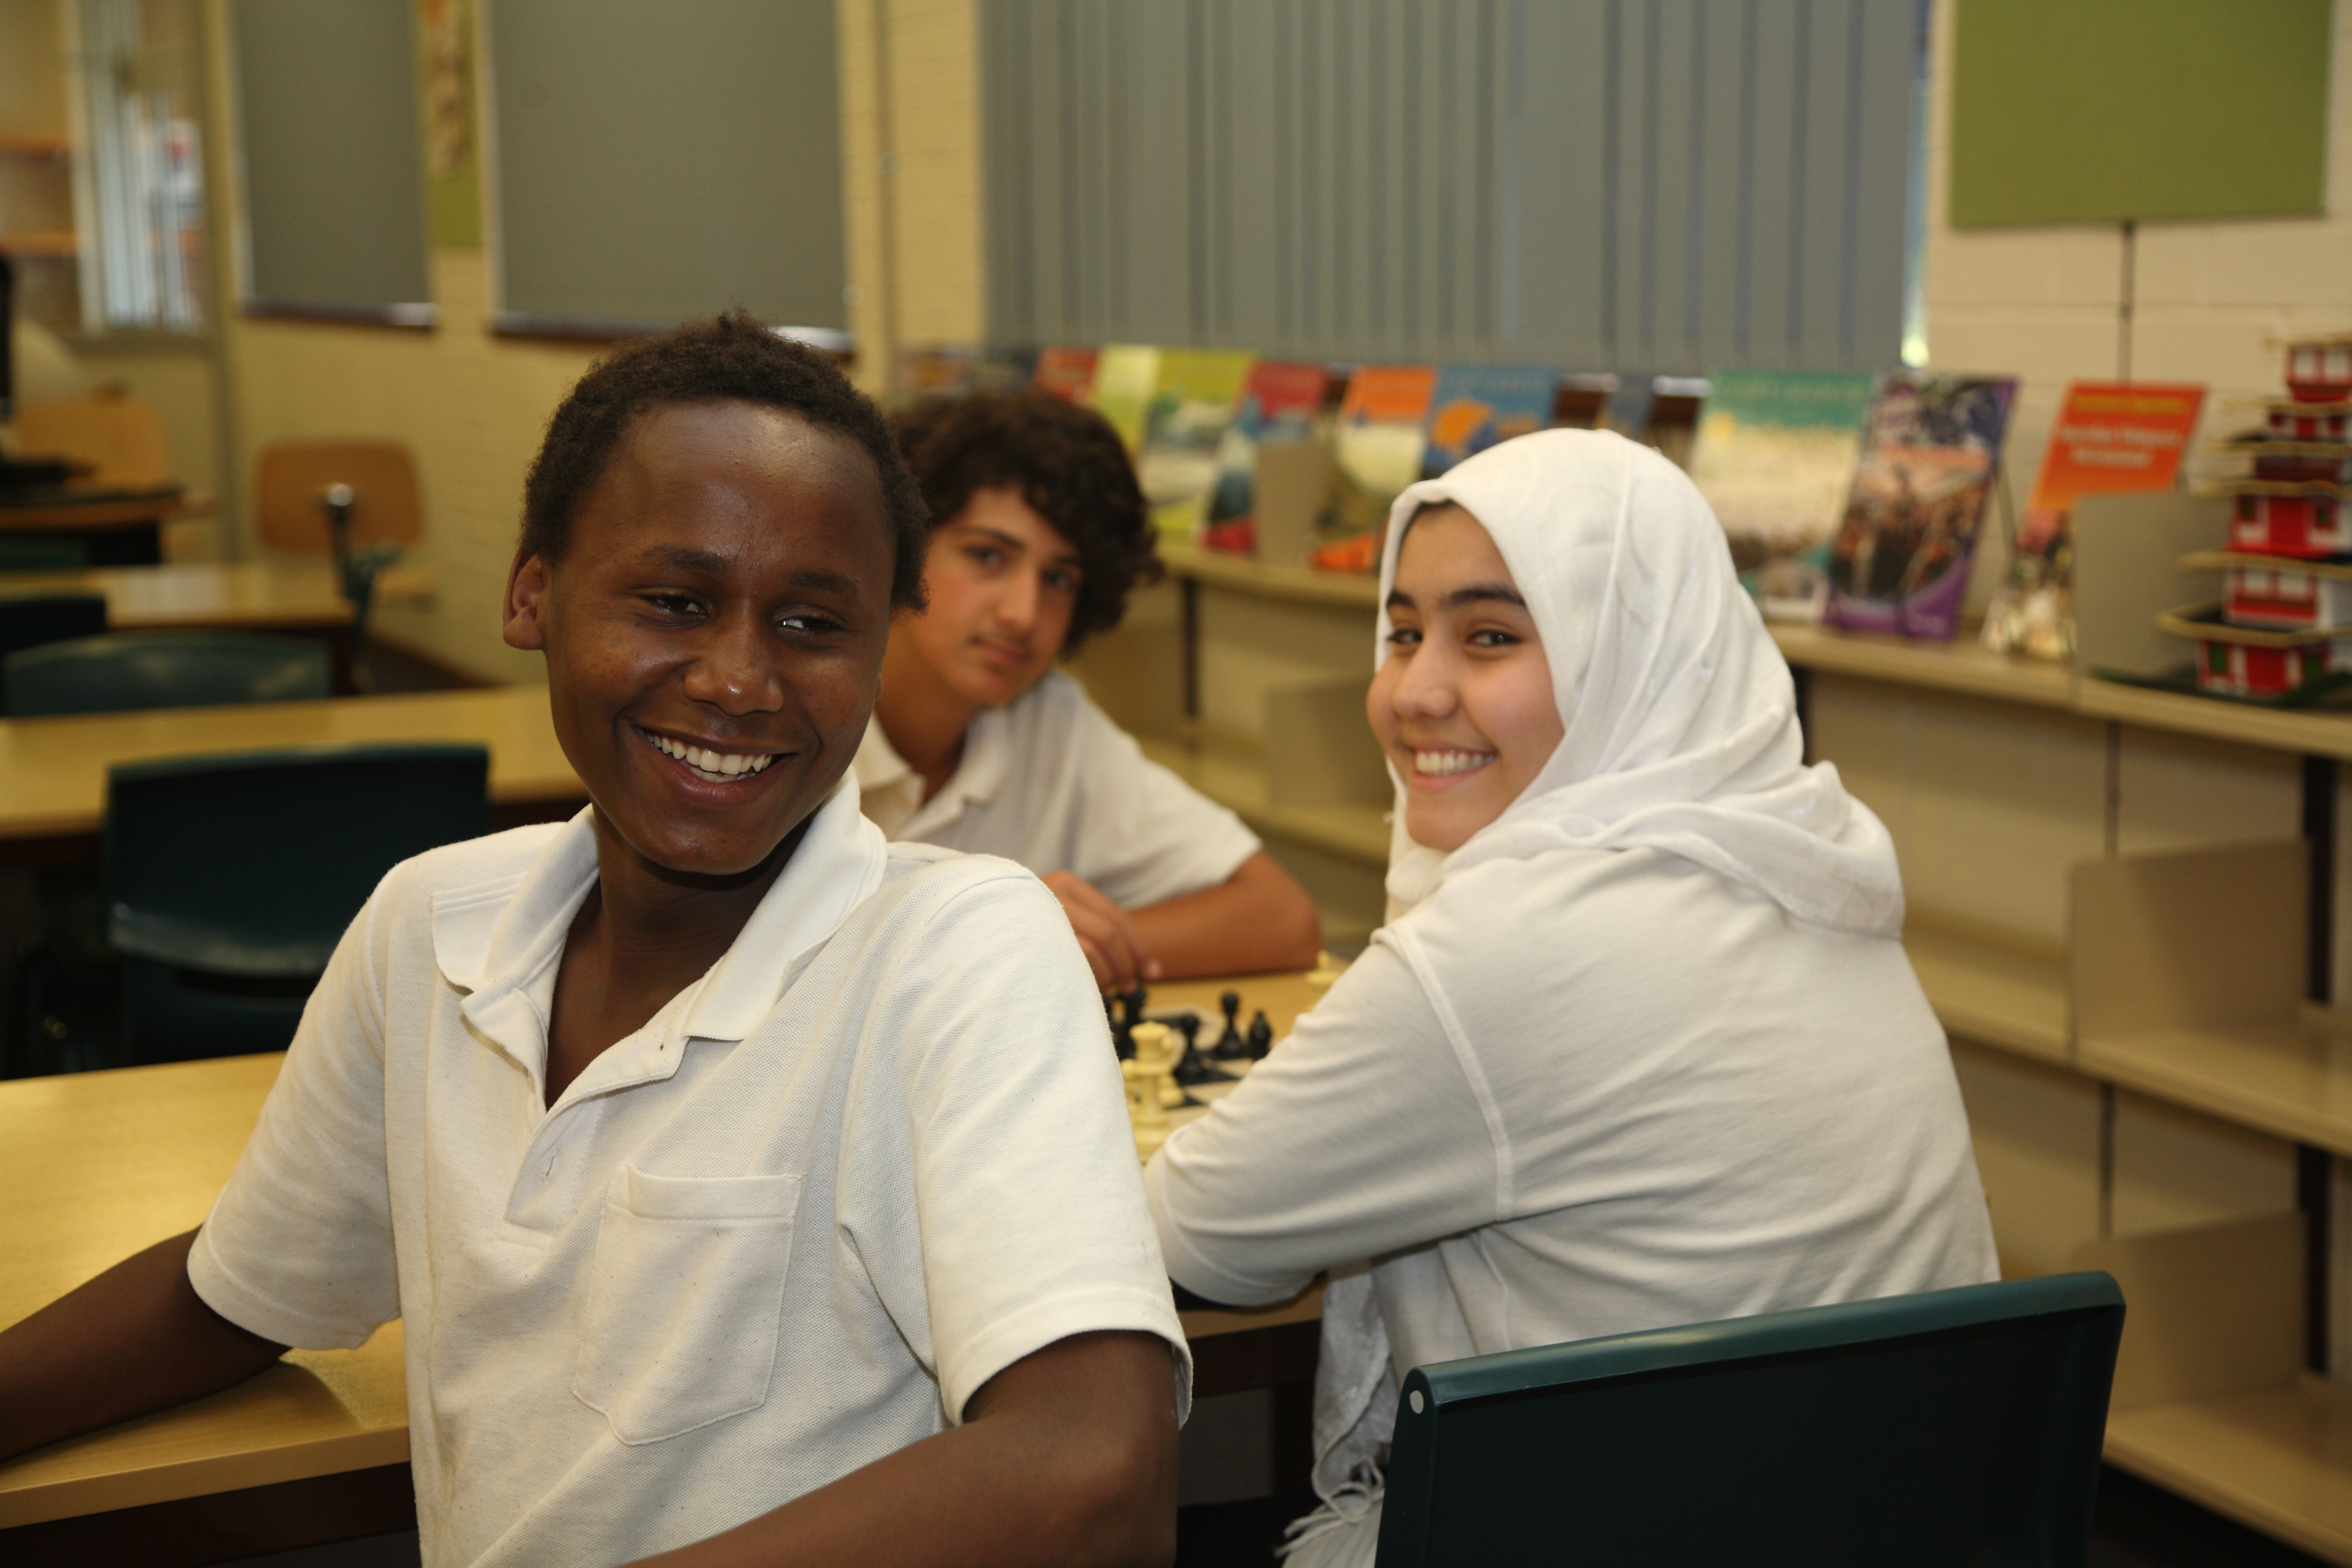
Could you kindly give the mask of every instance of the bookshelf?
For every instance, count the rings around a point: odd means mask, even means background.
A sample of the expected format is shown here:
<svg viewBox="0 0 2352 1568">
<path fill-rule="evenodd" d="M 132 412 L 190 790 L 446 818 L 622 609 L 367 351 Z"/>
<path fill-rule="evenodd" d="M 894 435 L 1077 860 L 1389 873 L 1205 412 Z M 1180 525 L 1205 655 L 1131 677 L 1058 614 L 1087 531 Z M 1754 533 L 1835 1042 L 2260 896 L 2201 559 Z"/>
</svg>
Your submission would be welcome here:
<svg viewBox="0 0 2352 1568">
<path fill-rule="evenodd" d="M 2333 811 L 2334 763 L 2352 757 L 2352 716 L 2260 708 L 2107 682 L 1980 648 L 1776 624 L 1770 633 L 1793 668 L 1810 677 L 1809 721 L 1825 718 L 1826 753 L 1895 831 L 1913 899 L 1906 948 L 1962 1064 L 2011 1062 L 2002 1089 L 2023 1111 L 1986 1096 L 1979 1133 L 2022 1150 L 1994 1204 L 1997 1229 L 2023 1205 L 2050 1205 L 2026 1221 L 2036 1266 L 2114 1267 L 2134 1304 L 2126 1355 L 2175 1367 L 2228 1363 L 2213 1376 L 2120 1384 L 2107 1444 L 2115 1463 L 2322 1557 L 2352 1565 L 2352 1391 L 2305 1370 L 2314 1225 L 2292 1205 L 2311 1157 L 2352 1154 L 2352 1016 L 2308 1001 L 2314 857 L 2296 833 Z M 1363 617 L 1325 641 L 1324 679 L 1365 680 L 1376 582 L 1170 546 L 1162 552 L 1174 584 L 1163 670 L 1189 672 L 1198 706 L 1215 707 L 1237 654 L 1217 645 L 1244 610 L 1266 626 Z M 1389 838 L 1379 807 L 1364 798 L 1276 807 L 1273 784 L 1299 744 L 1296 722 L 1228 734 L 1194 718 L 1174 720 L 1147 748 L 1268 837 L 1306 842 L 1377 870 Z M 1873 734 L 1895 761 L 1840 749 Z M 1955 769 L 1951 759 L 1990 742 L 1999 756 Z M 2043 868 L 2021 887 L 2018 866 Z"/>
</svg>

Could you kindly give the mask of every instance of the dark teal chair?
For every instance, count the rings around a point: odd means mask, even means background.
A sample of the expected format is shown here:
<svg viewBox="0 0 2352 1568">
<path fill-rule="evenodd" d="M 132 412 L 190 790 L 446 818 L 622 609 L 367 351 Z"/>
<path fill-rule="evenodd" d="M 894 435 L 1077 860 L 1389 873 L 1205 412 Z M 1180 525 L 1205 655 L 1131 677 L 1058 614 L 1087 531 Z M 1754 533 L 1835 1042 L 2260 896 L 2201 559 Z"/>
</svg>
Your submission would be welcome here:
<svg viewBox="0 0 2352 1568">
<path fill-rule="evenodd" d="M 79 571 L 90 566 L 90 552 L 85 542 L 75 538 L 14 535 L 0 535 L 0 574 Z"/>
<path fill-rule="evenodd" d="M 260 634 L 200 630 L 121 633 L 47 644 L 0 658 L 0 685 L 11 717 L 325 699 L 333 693 L 327 646 L 303 638 Z"/>
<path fill-rule="evenodd" d="M 1728 1563 L 1862 1568 L 2077 1568 L 2086 1561 L 2105 1420 L 2125 1303 L 2112 1277 L 2098 1273 L 2040 1278 L 1584 1341 L 1414 1368 L 1402 1389 L 1378 1544 L 1378 1568 L 1575 1563 L 1580 1568 L 1717 1568 Z"/>
<path fill-rule="evenodd" d="M 308 995 L 346 928 L 382 877 L 400 861 L 436 847 L 488 831 L 488 749 L 477 745 L 331 745 L 236 755 L 199 756 L 120 765 L 110 771 L 103 840 L 108 942 L 123 961 L 123 1030 L 129 1061 L 143 1063 L 281 1049 L 290 1042 Z"/>
<path fill-rule="evenodd" d="M 0 658 L 56 642 L 89 637 L 104 633 L 108 624 L 107 602 L 101 595 L 84 593 L 57 593 L 0 596 Z"/>
</svg>

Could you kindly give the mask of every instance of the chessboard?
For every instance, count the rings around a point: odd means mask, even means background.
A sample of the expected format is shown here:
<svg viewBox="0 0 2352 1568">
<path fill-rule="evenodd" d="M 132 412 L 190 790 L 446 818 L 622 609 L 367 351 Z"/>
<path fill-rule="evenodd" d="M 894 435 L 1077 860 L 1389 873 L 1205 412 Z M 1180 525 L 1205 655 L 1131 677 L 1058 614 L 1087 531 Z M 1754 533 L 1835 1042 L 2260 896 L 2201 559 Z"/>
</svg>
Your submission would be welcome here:
<svg viewBox="0 0 2352 1568">
<path fill-rule="evenodd" d="M 1122 1064 L 1139 1156 L 1148 1159 L 1172 1129 L 1206 1112 L 1209 1102 L 1227 1092 L 1290 1032 L 1297 1016 L 1311 1008 L 1340 970 L 1327 955 L 1315 971 L 1164 983 L 1149 987 L 1139 998 L 1112 999 L 1109 1011 L 1122 1054 L 1134 1053 Z"/>
</svg>

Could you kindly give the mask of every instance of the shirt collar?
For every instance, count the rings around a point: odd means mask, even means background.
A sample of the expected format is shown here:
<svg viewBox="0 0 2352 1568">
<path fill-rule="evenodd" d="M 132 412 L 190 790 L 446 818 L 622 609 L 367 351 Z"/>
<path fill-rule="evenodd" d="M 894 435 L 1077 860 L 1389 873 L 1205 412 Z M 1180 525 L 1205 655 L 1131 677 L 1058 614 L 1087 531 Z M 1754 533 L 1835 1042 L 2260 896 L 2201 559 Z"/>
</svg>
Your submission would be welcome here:
<svg viewBox="0 0 2352 1568">
<path fill-rule="evenodd" d="M 887 790 L 898 792 L 897 797 L 876 812 L 892 837 L 919 838 L 953 822 L 968 805 L 987 805 L 1005 778 L 1011 763 L 1010 720 L 1004 709 L 983 709 L 975 713 L 965 732 L 963 753 L 956 771 L 929 801 L 920 799 L 920 780 L 883 734 L 878 719 L 869 724 L 868 740 L 860 747 L 858 777 L 861 785 L 879 797 Z"/>
<path fill-rule="evenodd" d="M 590 806 L 562 826 L 522 875 L 438 892 L 432 899 L 434 952 L 437 967 L 449 984 L 467 993 L 460 1009 L 484 1036 L 535 1072 L 543 1069 L 547 1023 L 537 991 L 559 957 L 573 917 L 597 876 L 596 847 Z M 696 985 L 676 1037 L 740 1041 L 773 1007 L 797 960 L 823 942 L 880 885 L 887 852 L 883 834 L 860 814 L 856 779 L 846 774 L 811 819 L 801 842 L 729 950 Z M 674 1071 L 678 1053 L 656 1041 L 667 1071 Z"/>
</svg>

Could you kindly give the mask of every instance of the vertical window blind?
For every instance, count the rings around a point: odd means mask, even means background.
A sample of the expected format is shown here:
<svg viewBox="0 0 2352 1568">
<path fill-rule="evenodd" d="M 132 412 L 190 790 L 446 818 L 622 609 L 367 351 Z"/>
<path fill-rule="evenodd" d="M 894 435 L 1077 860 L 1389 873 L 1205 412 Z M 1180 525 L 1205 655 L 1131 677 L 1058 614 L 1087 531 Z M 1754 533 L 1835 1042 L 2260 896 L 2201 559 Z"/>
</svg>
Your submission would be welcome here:
<svg viewBox="0 0 2352 1568">
<path fill-rule="evenodd" d="M 989 330 L 1000 343 L 1130 341 L 1255 347 L 1265 353 L 1348 361 L 1442 359 L 1538 362 L 1588 370 L 1697 371 L 1719 366 L 1873 368 L 1898 359 L 1903 331 L 1916 78 L 1925 16 L 1916 0 L 982 0 Z"/>
</svg>

